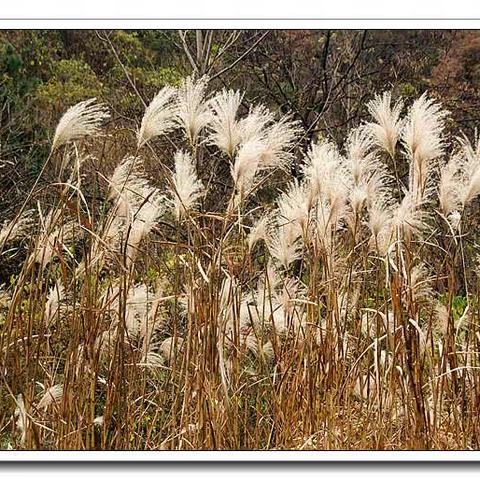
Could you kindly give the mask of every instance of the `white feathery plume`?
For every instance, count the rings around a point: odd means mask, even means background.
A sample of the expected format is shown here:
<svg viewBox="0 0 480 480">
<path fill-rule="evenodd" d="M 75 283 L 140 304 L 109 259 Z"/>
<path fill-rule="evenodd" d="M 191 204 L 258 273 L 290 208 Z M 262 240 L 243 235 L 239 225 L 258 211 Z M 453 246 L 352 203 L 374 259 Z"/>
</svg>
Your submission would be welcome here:
<svg viewBox="0 0 480 480">
<path fill-rule="evenodd" d="M 263 131 L 263 135 L 260 137 L 264 145 L 260 158 L 259 163 L 261 169 L 276 168 L 284 168 L 290 163 L 293 157 L 291 150 L 300 131 L 299 122 L 292 121 L 290 117 L 286 116 L 280 119 L 269 126 Z"/>
<path fill-rule="evenodd" d="M 461 220 L 461 214 L 458 210 L 454 210 L 449 213 L 447 218 L 454 232 L 458 231 L 460 226 Z"/>
<path fill-rule="evenodd" d="M 243 96 L 239 91 L 228 90 L 224 90 L 210 101 L 210 105 L 212 109 L 213 113 L 210 124 L 211 131 L 210 140 L 211 144 L 215 145 L 230 157 L 233 157 L 235 150 L 242 140 L 242 130 L 240 122 L 236 119 L 239 106 L 240 106 Z"/>
<path fill-rule="evenodd" d="M 376 172 L 373 172 L 366 182 L 362 185 L 365 189 L 367 196 L 367 208 L 372 205 L 380 199 L 383 201 L 391 202 L 392 196 L 391 181 L 392 177 L 387 173 L 385 169 L 380 169 Z"/>
<path fill-rule="evenodd" d="M 124 190 L 128 182 L 132 182 L 139 174 L 140 160 L 138 156 L 127 155 L 115 169 L 109 179 L 109 185 L 108 200 L 111 200 L 119 198 Z"/>
<path fill-rule="evenodd" d="M 280 262 L 280 264 L 286 268 L 294 261 L 300 257 L 300 253 L 301 245 L 300 238 L 307 231 L 309 222 L 310 208 L 309 192 L 305 184 L 301 184 L 297 182 L 290 183 L 289 190 L 281 194 L 277 202 L 278 208 L 276 214 L 276 218 L 277 228 L 270 229 L 266 239 L 267 246 L 272 256 Z"/>
<path fill-rule="evenodd" d="M 366 188 L 371 190 L 372 188 L 376 191 L 384 189 L 388 183 L 389 177 L 387 170 L 384 164 L 377 155 L 377 153 L 374 149 L 374 140 L 365 125 L 352 130 L 348 136 L 346 144 L 346 166 L 351 173 L 353 185 L 365 185 Z"/>
<path fill-rule="evenodd" d="M 433 304 L 434 295 L 432 287 L 432 283 L 433 277 L 429 276 L 428 268 L 422 263 L 412 266 L 410 273 L 410 287 L 413 299 L 420 304 Z"/>
<path fill-rule="evenodd" d="M 189 140 L 192 145 L 196 145 L 199 134 L 206 125 L 210 122 L 212 115 L 207 103 L 205 100 L 208 78 L 205 76 L 196 81 L 190 76 L 183 80 L 178 89 L 177 104 L 177 120 L 186 133 Z"/>
<path fill-rule="evenodd" d="M 395 155 L 395 149 L 402 130 L 402 122 L 400 117 L 403 106 L 403 102 L 399 100 L 392 106 L 391 92 L 385 92 L 381 95 L 376 95 L 374 99 L 370 101 L 367 105 L 368 110 L 370 114 L 374 119 L 376 123 L 368 123 L 367 126 L 372 133 L 375 140 L 376 145 L 385 150 L 393 158 Z"/>
<path fill-rule="evenodd" d="M 350 191 L 349 198 L 354 217 L 360 214 L 364 206 L 372 204 L 378 196 L 382 196 L 387 189 L 389 184 L 389 176 L 384 165 L 378 158 L 374 149 L 374 141 L 369 130 L 365 126 L 361 126 L 352 130 L 348 136 L 346 144 L 346 166 L 351 176 L 351 181 L 344 181 L 344 183 Z"/>
<path fill-rule="evenodd" d="M 251 352 L 255 357 L 259 357 L 259 352 L 261 351 L 262 345 L 259 338 L 253 333 L 250 333 L 244 337 L 243 340 L 244 340 L 243 345 L 247 351 Z"/>
<path fill-rule="evenodd" d="M 392 228 L 394 233 L 402 238 L 407 237 L 408 238 L 415 234 L 419 234 L 425 230 L 427 226 L 426 221 L 426 213 L 419 204 L 415 195 L 411 191 L 406 191 L 401 203 L 394 209 L 392 220 Z"/>
<path fill-rule="evenodd" d="M 376 156 L 373 150 L 374 143 L 373 139 L 368 130 L 363 126 L 351 130 L 347 138 L 346 145 L 346 156 L 348 167 L 352 176 L 354 185 L 359 185 L 367 180 L 370 175 L 383 166 Z"/>
<path fill-rule="evenodd" d="M 444 215 L 448 215 L 453 211 L 459 208 L 462 202 L 460 197 L 461 185 L 460 170 L 461 172 L 461 154 L 457 152 L 450 159 L 440 171 L 440 177 L 438 187 L 438 195 L 440 208 Z"/>
<path fill-rule="evenodd" d="M 182 350 L 184 339 L 179 336 L 174 337 L 169 337 L 162 341 L 160 345 L 159 350 L 162 356 L 165 360 L 168 365 L 172 365 L 174 363 L 176 354 L 180 353 Z"/>
<path fill-rule="evenodd" d="M 440 301 L 436 300 L 434 307 L 434 311 L 435 315 L 433 324 L 432 329 L 434 333 L 443 337 L 448 334 L 449 316 L 449 312 L 445 305 L 443 305 Z"/>
<path fill-rule="evenodd" d="M 53 259 L 56 255 L 57 251 L 64 248 L 67 243 L 72 242 L 75 238 L 75 234 L 76 224 L 75 220 L 71 220 L 59 225 L 60 221 L 59 212 L 54 213 L 50 211 L 45 220 L 42 231 L 37 240 L 35 249 L 32 254 L 34 262 L 40 265 L 43 270 Z"/>
<path fill-rule="evenodd" d="M 128 226 L 127 218 L 131 218 L 130 213 L 130 207 L 123 201 L 121 210 L 118 205 L 110 211 L 106 219 L 101 238 L 105 244 L 95 240 L 92 247 L 92 259 L 99 260 L 103 252 L 104 246 L 111 248 L 120 250 L 120 243 L 122 240 L 127 224 Z"/>
<path fill-rule="evenodd" d="M 99 133 L 101 125 L 110 117 L 108 110 L 103 104 L 96 104 L 96 97 L 82 102 L 81 102 L 69 108 L 60 120 L 57 126 L 52 144 L 52 150 L 71 141 L 87 136 L 95 136 Z"/>
<path fill-rule="evenodd" d="M 29 235 L 30 231 L 35 224 L 34 211 L 32 210 L 26 210 L 15 222 L 15 219 L 9 222 L 5 220 L 1 229 L 0 230 L 0 247 L 5 244 L 24 238 Z"/>
<path fill-rule="evenodd" d="M 55 251 L 57 240 L 57 235 L 53 232 L 47 236 L 43 235 L 37 245 L 33 254 L 33 261 L 41 266 L 43 270 L 51 261 L 55 255 Z"/>
<path fill-rule="evenodd" d="M 298 227 L 289 222 L 284 224 L 280 224 L 277 228 L 270 232 L 266 243 L 270 253 L 286 270 L 290 264 L 301 257 L 301 246 L 299 239 Z"/>
<path fill-rule="evenodd" d="M 258 299 L 263 299 L 263 297 L 268 303 L 269 299 L 265 297 L 264 293 L 269 290 L 274 291 L 281 287 L 283 283 L 283 276 L 279 270 L 275 266 L 274 262 L 269 259 L 267 262 L 267 266 L 265 270 L 265 278 L 261 277 L 259 278 L 257 290 L 258 294 Z"/>
<path fill-rule="evenodd" d="M 262 354 L 265 361 L 269 363 L 274 361 L 275 355 L 275 354 L 272 343 L 269 339 L 262 347 Z"/>
<path fill-rule="evenodd" d="M 48 327 L 60 311 L 60 306 L 65 297 L 65 288 L 60 280 L 50 289 L 48 294 L 47 299 L 45 306 L 45 323 Z"/>
<path fill-rule="evenodd" d="M 393 208 L 390 201 L 384 196 L 380 195 L 368 206 L 368 226 L 372 235 L 370 242 L 370 247 L 377 249 L 381 255 L 385 255 L 389 247 L 392 234 Z"/>
<path fill-rule="evenodd" d="M 254 189 L 254 180 L 258 170 L 260 158 L 264 147 L 263 143 L 258 140 L 251 140 L 241 146 L 236 156 L 235 161 L 231 169 L 231 173 L 235 187 L 235 195 L 238 200 L 233 200 L 236 206 L 237 201 L 243 200 L 248 193 Z"/>
<path fill-rule="evenodd" d="M 318 144 L 312 144 L 307 154 L 303 170 L 305 178 L 309 185 L 311 203 L 313 204 L 320 199 L 328 200 L 333 207 L 336 204 L 342 205 L 346 202 L 351 185 L 351 178 L 344 158 L 339 154 L 338 150 L 334 144 L 329 142 L 323 142 Z"/>
<path fill-rule="evenodd" d="M 298 181 L 294 181 L 289 186 L 288 190 L 280 195 L 277 201 L 279 223 L 283 224 L 287 223 L 291 224 L 292 229 L 298 232 L 298 236 L 301 236 L 306 231 L 308 227 L 311 204 L 310 204 L 308 187 L 303 183 L 299 183 Z"/>
<path fill-rule="evenodd" d="M 274 114 L 269 109 L 262 105 L 258 105 L 251 108 L 249 113 L 249 115 L 239 121 L 241 137 L 241 143 L 246 143 L 252 140 L 257 139 L 262 137 L 262 133 L 266 128 L 266 127 L 274 122 Z"/>
<path fill-rule="evenodd" d="M 262 240 L 265 241 L 268 237 L 268 232 L 270 227 L 271 219 L 270 215 L 264 215 L 257 220 L 251 228 L 249 233 L 247 237 L 247 245 L 250 252 L 258 242 Z"/>
<path fill-rule="evenodd" d="M 220 309 L 225 316 L 229 317 L 233 312 L 231 311 L 239 292 L 239 286 L 237 280 L 232 276 L 227 274 L 222 281 L 220 289 L 219 299 Z"/>
<path fill-rule="evenodd" d="M 431 99 L 424 93 L 420 98 L 416 100 L 410 108 L 407 115 L 406 122 L 402 135 L 402 140 L 410 160 L 409 189 L 416 198 L 417 203 L 425 201 L 425 191 L 429 175 L 433 167 L 433 161 L 439 158 L 443 153 L 445 144 L 443 136 L 444 124 L 448 112 L 443 110 L 440 104 Z"/>
<path fill-rule="evenodd" d="M 295 139 L 299 132 L 298 123 L 290 120 L 287 116 L 263 129 L 258 127 L 256 136 L 252 136 L 240 146 L 231 169 L 231 173 L 235 186 L 235 190 L 233 200 L 233 206 L 237 206 L 246 196 L 254 190 L 255 186 L 255 178 L 257 174 L 265 170 L 277 168 L 284 168 L 291 160 L 293 156 L 289 150 L 293 145 Z M 250 124 L 251 132 L 255 129 Z"/>
<path fill-rule="evenodd" d="M 164 358 L 161 355 L 150 349 L 146 352 L 145 352 L 141 361 L 141 364 L 150 368 L 158 368 L 163 366 L 165 362 Z"/>
<path fill-rule="evenodd" d="M 115 200 L 115 204 L 111 209 L 104 225 L 102 236 L 103 243 L 95 242 L 93 258 L 99 258 L 105 245 L 114 250 L 120 251 L 123 242 L 126 240 L 126 250 L 127 266 L 131 266 L 135 259 L 140 242 L 151 230 L 155 224 L 165 211 L 166 199 L 139 174 L 138 158 L 129 156 L 125 158 L 115 170 L 109 180 L 110 187 L 108 196 L 109 200 Z"/>
<path fill-rule="evenodd" d="M 93 424 L 98 427 L 102 427 L 104 423 L 104 416 L 102 415 L 103 416 L 98 416 L 94 418 Z"/>
<path fill-rule="evenodd" d="M 408 112 L 402 138 L 408 153 L 414 162 L 423 162 L 437 158 L 443 154 L 444 144 L 444 140 L 442 136 L 444 127 L 444 122 L 448 112 L 443 110 L 441 105 L 435 102 L 435 100 L 428 98 L 426 93 L 425 93 L 413 103 Z"/>
<path fill-rule="evenodd" d="M 475 145 L 473 145 L 466 139 L 462 139 L 460 142 L 462 149 L 462 156 L 460 172 L 462 180 L 459 193 L 461 203 L 463 208 L 477 197 L 480 193 L 480 135 L 476 140 Z"/>
<path fill-rule="evenodd" d="M 133 219 L 127 231 L 128 236 L 126 254 L 129 266 L 135 259 L 140 243 L 150 232 L 156 223 L 165 212 L 165 197 L 159 193 L 157 189 L 151 187 L 147 187 L 139 194 L 144 200 L 133 215 Z"/>
<path fill-rule="evenodd" d="M 46 410 L 52 403 L 58 404 L 63 396 L 63 384 L 57 384 L 47 389 L 45 393 L 40 400 L 37 405 L 37 409 L 42 409 Z"/>
<path fill-rule="evenodd" d="M 152 193 L 152 189 L 148 183 L 141 175 L 140 169 L 141 163 L 139 157 L 127 156 L 122 161 L 117 167 L 109 179 L 109 185 L 108 200 L 115 200 L 114 208 L 110 217 L 110 230 L 113 234 L 115 225 L 123 223 L 128 223 L 132 221 L 134 213 L 142 204 L 147 196 Z"/>
<path fill-rule="evenodd" d="M 331 249 L 333 242 L 335 233 L 337 229 L 343 213 L 345 213 L 344 209 L 340 210 L 337 208 L 334 210 L 328 201 L 324 199 L 318 199 L 313 210 L 313 231 L 317 246 L 325 253 L 331 253 Z"/>
<path fill-rule="evenodd" d="M 161 89 L 148 106 L 145 111 L 138 134 L 137 145 L 139 148 L 151 139 L 167 133 L 174 129 L 176 125 L 175 119 L 177 111 L 175 101 L 177 90 L 170 86 L 166 86 Z"/>
<path fill-rule="evenodd" d="M 324 251 L 330 253 L 335 235 L 341 224 L 348 214 L 347 201 L 353 191 L 354 183 L 352 169 L 353 161 L 345 159 L 339 152 L 336 146 L 330 142 L 321 142 L 317 144 L 312 144 L 307 154 L 303 168 L 311 208 L 313 212 L 312 216 L 313 222 L 314 236 L 319 247 Z M 364 157 L 368 149 L 368 142 L 358 135 L 354 138 L 353 133 L 347 150 L 356 163 L 361 163 L 360 157 Z M 365 185 L 359 185 L 359 190 L 354 193 L 354 202 L 357 208 L 365 203 L 367 191 Z M 367 176 L 360 168 L 358 172 L 358 180 L 364 181 L 361 176 Z"/>
<path fill-rule="evenodd" d="M 181 219 L 188 211 L 193 209 L 197 204 L 199 199 L 204 193 L 204 187 L 202 183 L 198 178 L 194 163 L 191 155 L 186 152 L 178 151 L 175 155 L 175 171 L 173 175 L 173 188 L 170 195 L 173 197 L 174 213 L 177 220 Z"/>
<path fill-rule="evenodd" d="M 140 339 L 152 333 L 153 329 L 153 321 L 149 314 L 150 312 L 150 305 L 153 300 L 153 293 L 149 291 L 148 287 L 143 284 L 139 284 L 130 288 L 127 294 L 125 316 L 125 326 L 129 336 L 133 339 Z"/>
<path fill-rule="evenodd" d="M 363 209 L 366 204 L 368 198 L 368 194 L 366 186 L 362 184 L 358 185 L 355 185 L 351 191 L 349 197 L 350 203 L 354 217 L 356 217 L 360 215 Z"/>
<path fill-rule="evenodd" d="M 24 445 L 26 440 L 27 430 L 29 426 L 29 418 L 26 409 L 24 400 L 22 394 L 19 394 L 16 399 L 16 408 L 14 414 L 15 419 L 16 417 L 16 428 L 20 436 L 20 445 Z"/>
</svg>

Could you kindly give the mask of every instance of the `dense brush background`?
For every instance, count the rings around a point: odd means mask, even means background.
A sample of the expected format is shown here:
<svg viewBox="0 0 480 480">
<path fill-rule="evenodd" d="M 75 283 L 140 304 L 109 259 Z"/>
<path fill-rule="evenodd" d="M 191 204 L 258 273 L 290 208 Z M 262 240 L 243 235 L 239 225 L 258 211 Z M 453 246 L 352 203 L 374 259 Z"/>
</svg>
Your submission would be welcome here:
<svg viewBox="0 0 480 480">
<path fill-rule="evenodd" d="M 480 191 L 479 107 L 480 35 L 477 31 L 69 31 L 0 30 L 0 449 L 477 449 L 479 445 L 480 370 L 478 195 Z"/>
</svg>

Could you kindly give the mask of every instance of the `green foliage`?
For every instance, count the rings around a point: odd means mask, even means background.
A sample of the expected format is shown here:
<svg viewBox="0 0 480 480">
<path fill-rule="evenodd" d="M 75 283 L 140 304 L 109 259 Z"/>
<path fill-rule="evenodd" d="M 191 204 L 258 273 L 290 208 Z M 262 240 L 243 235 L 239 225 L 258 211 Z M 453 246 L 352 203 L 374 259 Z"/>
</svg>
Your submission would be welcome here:
<svg viewBox="0 0 480 480">
<path fill-rule="evenodd" d="M 464 313 L 467 306 L 467 298 L 463 296 L 455 296 L 452 301 L 452 313 L 455 324 L 456 323 Z"/>
<path fill-rule="evenodd" d="M 51 77 L 49 81 L 39 86 L 36 93 L 37 104 L 41 111 L 50 118 L 52 112 L 61 111 L 66 107 L 92 97 L 100 97 L 105 93 L 105 89 L 102 83 L 97 77 L 89 65 L 83 61 L 71 59 L 69 60 L 61 60 L 55 64 Z"/>
<path fill-rule="evenodd" d="M 32 178 L 38 174 L 49 151 L 50 142 L 56 123 L 67 108 L 85 99 L 96 97 L 113 107 L 126 122 L 136 122 L 143 111 L 144 106 L 137 92 L 148 102 L 165 84 L 177 84 L 182 76 L 176 65 L 179 52 L 174 53 L 170 35 L 157 31 L 128 31 L 118 30 L 110 33 L 108 42 L 105 33 L 93 31 L 60 31 L 20 30 L 0 32 L 0 142 L 2 146 L 2 155 L 10 159 L 15 151 L 15 159 Z M 132 88 L 132 81 L 136 88 Z"/>
<path fill-rule="evenodd" d="M 398 96 L 409 98 L 410 98 L 414 97 L 418 95 L 418 92 L 415 86 L 410 83 L 406 82 L 398 84 L 397 88 L 397 92 Z"/>
</svg>

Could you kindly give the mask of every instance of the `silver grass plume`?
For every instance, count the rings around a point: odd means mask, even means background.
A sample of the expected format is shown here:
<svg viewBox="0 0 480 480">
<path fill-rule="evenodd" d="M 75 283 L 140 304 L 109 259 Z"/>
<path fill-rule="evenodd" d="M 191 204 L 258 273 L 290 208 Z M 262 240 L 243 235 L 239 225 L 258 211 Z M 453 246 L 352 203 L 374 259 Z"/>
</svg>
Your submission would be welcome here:
<svg viewBox="0 0 480 480">
<path fill-rule="evenodd" d="M 345 165 L 351 177 L 351 181 L 344 181 L 344 183 L 350 191 L 350 203 L 354 214 L 358 215 L 365 204 L 369 205 L 388 188 L 389 177 L 385 167 L 378 157 L 374 149 L 374 141 L 368 128 L 362 126 L 352 130 L 349 134 L 346 143 L 346 160 Z"/>
<path fill-rule="evenodd" d="M 427 268 L 425 264 L 419 263 L 411 268 L 409 276 L 410 278 L 410 288 L 412 295 L 412 297 L 417 304 L 428 305 L 434 306 L 434 293 L 432 287 L 432 282 L 435 278 L 430 276 Z"/>
<path fill-rule="evenodd" d="M 411 191 L 406 191 L 404 197 L 399 205 L 394 210 L 392 218 L 392 231 L 395 235 L 396 238 L 411 238 L 413 235 L 422 233 L 427 227 L 426 219 L 427 213 L 421 208 L 422 206 L 418 201 L 416 196 Z"/>
<path fill-rule="evenodd" d="M 49 290 L 45 307 L 45 325 L 50 326 L 53 321 L 58 314 L 60 310 L 61 303 L 65 297 L 65 289 L 60 280 Z"/>
<path fill-rule="evenodd" d="M 139 158 L 130 156 L 124 159 L 117 167 L 109 180 L 109 186 L 108 199 L 114 202 L 103 228 L 102 241 L 94 243 L 92 258 L 99 259 L 106 245 L 114 251 L 120 252 L 122 245 L 126 245 L 126 259 L 127 267 L 131 266 L 135 260 L 140 243 L 150 232 L 165 211 L 166 207 L 166 198 L 160 194 L 159 190 L 153 187 L 141 176 Z"/>
<path fill-rule="evenodd" d="M 25 442 L 30 421 L 26 408 L 23 396 L 24 395 L 20 394 L 16 397 L 16 408 L 14 414 L 15 419 L 16 417 L 16 428 L 20 436 L 20 445 L 24 445 Z"/>
<path fill-rule="evenodd" d="M 33 262 L 39 264 L 43 270 L 56 256 L 59 251 L 66 248 L 67 245 L 75 240 L 75 235 L 77 228 L 77 222 L 74 220 L 65 221 L 60 218 L 60 212 L 56 212 L 50 211 L 42 225 L 42 230 L 37 239 L 35 249 L 32 255 Z"/>
<path fill-rule="evenodd" d="M 320 199 L 329 201 L 332 206 L 346 202 L 351 184 L 349 171 L 346 165 L 346 161 L 340 154 L 336 146 L 330 142 L 322 142 L 318 144 L 312 144 L 307 154 L 303 168 L 305 178 L 309 185 L 310 196 L 312 204 Z"/>
<path fill-rule="evenodd" d="M 210 124 L 211 133 L 209 139 L 211 144 L 215 145 L 222 151 L 232 158 L 237 147 L 242 140 L 242 128 L 241 124 L 236 118 L 243 96 L 239 91 L 226 90 L 224 89 L 221 93 L 214 97 L 209 103 L 213 113 Z"/>
<path fill-rule="evenodd" d="M 460 226 L 463 211 L 467 205 L 475 199 L 480 193 L 480 139 L 477 137 L 474 145 L 465 137 L 459 139 L 459 149 L 453 153 L 450 159 L 440 170 L 440 178 L 438 186 L 438 195 L 441 212 L 448 221 L 454 233 Z"/>
<path fill-rule="evenodd" d="M 399 100 L 392 106 L 391 92 L 385 92 L 381 95 L 376 95 L 374 99 L 367 104 L 368 111 L 375 121 L 367 124 L 375 140 L 376 145 L 386 151 L 393 158 L 395 155 L 395 149 L 402 130 L 402 121 L 400 117 L 403 106 L 403 102 Z"/>
<path fill-rule="evenodd" d="M 109 179 L 109 189 L 107 199 L 111 200 L 119 198 L 122 194 L 128 182 L 134 181 L 134 179 L 140 175 L 140 158 L 135 156 L 130 155 L 125 157 L 115 169 Z"/>
<path fill-rule="evenodd" d="M 116 168 L 109 179 L 109 189 L 107 199 L 115 201 L 113 212 L 117 218 L 123 221 L 131 221 L 134 212 L 144 200 L 145 198 L 142 194 L 148 187 L 148 182 L 142 177 L 140 157 L 126 156 Z"/>
<path fill-rule="evenodd" d="M 166 86 L 161 89 L 148 106 L 145 111 L 137 138 L 137 146 L 140 147 L 153 138 L 160 136 L 169 132 L 176 127 L 176 119 L 177 108 L 175 103 L 177 91 L 174 87 Z"/>
<path fill-rule="evenodd" d="M 285 168 L 292 159 L 293 155 L 290 150 L 293 146 L 299 132 L 298 123 L 290 120 L 288 117 L 283 117 L 278 121 L 264 128 L 262 127 L 257 129 L 256 135 L 251 137 L 240 146 L 231 169 L 231 173 L 235 187 L 233 205 L 236 206 L 250 193 L 256 188 L 255 179 L 258 174 L 265 170 L 280 168 Z M 253 125 L 249 127 L 253 129 Z"/>
<path fill-rule="evenodd" d="M 263 134 L 259 137 L 264 144 L 259 163 L 261 169 L 276 168 L 283 168 L 287 166 L 293 158 L 292 150 L 301 131 L 298 121 L 293 121 L 289 116 L 285 116 L 263 130 Z"/>
<path fill-rule="evenodd" d="M 198 177 L 193 160 L 190 154 L 179 150 L 175 155 L 175 171 L 172 179 L 173 187 L 170 193 L 173 203 L 175 217 L 179 220 L 190 210 L 192 210 L 197 205 L 200 198 L 204 193 L 204 187 L 201 181 Z"/>
<path fill-rule="evenodd" d="M 347 206 L 345 202 L 332 204 L 327 200 L 323 198 L 319 198 L 316 202 L 311 214 L 312 218 L 312 233 L 317 246 L 320 250 L 327 254 L 331 254 L 336 234 L 346 216 L 347 210 Z"/>
<path fill-rule="evenodd" d="M 427 182 L 434 167 L 434 160 L 437 160 L 444 152 L 445 141 L 443 135 L 445 119 L 449 112 L 443 110 L 440 104 L 431 99 L 425 93 L 413 103 L 408 112 L 404 129 L 402 135 L 402 140 L 410 161 L 409 184 L 409 189 L 416 198 L 417 203 L 425 200 Z"/>
<path fill-rule="evenodd" d="M 301 245 L 299 241 L 298 229 L 290 223 L 285 224 L 281 224 L 275 229 L 271 230 L 267 239 L 267 246 L 271 256 L 279 262 L 284 268 L 288 268 L 290 264 L 301 257 Z"/>
<path fill-rule="evenodd" d="M 208 80 L 209 79 L 205 76 L 195 81 L 191 76 L 183 80 L 178 89 L 177 102 L 177 121 L 186 133 L 187 137 L 192 145 L 196 145 L 200 132 L 207 126 L 211 119 L 212 115 L 210 110 L 206 101 L 206 91 Z"/>
<path fill-rule="evenodd" d="M 455 152 L 448 162 L 440 169 L 440 177 L 438 187 L 438 195 L 440 207 L 443 214 L 447 216 L 452 212 L 460 208 L 461 202 L 461 196 L 460 192 L 461 188 L 461 181 L 460 174 L 462 166 L 462 157 L 460 152 Z"/>
<path fill-rule="evenodd" d="M 11 221 L 5 220 L 1 229 L 0 230 L 0 248 L 8 243 L 23 239 L 29 235 L 35 223 L 34 210 L 26 210 L 15 222 L 15 219 Z"/>
<path fill-rule="evenodd" d="M 293 182 L 287 191 L 282 194 L 277 201 L 278 210 L 275 213 L 277 227 L 270 231 L 267 237 L 266 242 L 271 255 L 278 260 L 281 265 L 286 268 L 294 261 L 300 257 L 301 241 L 302 235 L 306 233 L 308 227 L 310 211 L 310 204 L 308 190 L 305 184 L 301 184 L 297 182 Z"/>
<path fill-rule="evenodd" d="M 47 389 L 37 405 L 37 409 L 40 410 L 42 409 L 45 410 L 53 403 L 58 405 L 61 400 L 63 396 L 63 384 L 57 384 Z"/>
<path fill-rule="evenodd" d="M 148 350 L 151 342 L 151 338 L 156 327 L 155 321 L 155 317 L 151 315 L 151 305 L 154 300 L 154 295 L 145 284 L 139 284 L 130 288 L 128 292 L 126 301 L 125 326 L 128 333 L 128 337 L 133 341 L 142 341 L 145 354 Z M 115 305 L 118 305 L 118 301 Z"/>
<path fill-rule="evenodd" d="M 368 226 L 371 233 L 370 248 L 374 249 L 383 256 L 386 255 L 387 251 L 390 246 L 390 242 L 392 237 L 392 227 L 394 211 L 393 203 L 393 199 L 385 194 L 381 194 L 376 196 L 372 202 L 368 204 Z"/>
<path fill-rule="evenodd" d="M 262 240 L 265 241 L 268 237 L 268 232 L 270 227 L 271 219 L 270 215 L 264 215 L 257 220 L 251 228 L 249 233 L 247 236 L 247 245 L 250 252 L 258 242 Z"/>
<path fill-rule="evenodd" d="M 376 156 L 373 150 L 374 142 L 372 137 L 369 132 L 365 127 L 361 126 L 350 131 L 346 143 L 346 159 L 355 185 L 359 185 L 364 181 L 376 170 L 382 165 Z"/>
<path fill-rule="evenodd" d="M 309 199 L 309 192 L 306 184 L 293 181 L 285 192 L 281 194 L 277 201 L 278 209 L 278 218 L 280 223 L 290 223 L 300 236 L 307 230 L 309 221 L 310 209 L 311 205 Z"/>
<path fill-rule="evenodd" d="M 261 153 L 263 149 L 263 144 L 258 140 L 251 140 L 241 146 L 235 158 L 235 162 L 231 167 L 231 173 L 235 188 L 234 206 L 238 205 L 254 188 L 254 180 L 258 170 Z"/>
<path fill-rule="evenodd" d="M 184 342 L 183 338 L 179 336 L 174 337 L 169 337 L 162 341 L 159 347 L 159 350 L 161 355 L 168 365 L 172 365 L 175 361 L 177 354 L 181 353 Z"/>
<path fill-rule="evenodd" d="M 132 264 L 136 257 L 141 241 L 150 233 L 152 229 L 165 212 L 165 197 L 159 193 L 157 189 L 146 185 L 138 194 L 143 200 L 135 211 L 132 205 L 132 210 L 134 211 L 133 218 L 127 230 L 126 234 L 128 235 L 127 242 L 126 256 L 128 265 Z"/>
<path fill-rule="evenodd" d="M 69 108 L 60 120 L 57 126 L 52 144 L 52 150 L 53 150 L 69 142 L 88 136 L 96 136 L 99 132 L 102 125 L 110 116 L 107 108 L 101 104 L 96 104 L 96 97 L 82 102 L 81 102 Z"/>
<path fill-rule="evenodd" d="M 258 106 L 251 107 L 248 115 L 239 121 L 241 137 L 241 143 L 246 143 L 257 138 L 261 138 L 262 134 L 266 127 L 274 122 L 275 116 L 269 109 L 262 105 L 256 105 Z"/>
<path fill-rule="evenodd" d="M 462 151 L 460 174 L 460 189 L 459 194 L 461 203 L 463 208 L 474 200 L 480 193 L 480 135 L 476 139 L 474 146 L 466 138 L 460 140 Z"/>
</svg>

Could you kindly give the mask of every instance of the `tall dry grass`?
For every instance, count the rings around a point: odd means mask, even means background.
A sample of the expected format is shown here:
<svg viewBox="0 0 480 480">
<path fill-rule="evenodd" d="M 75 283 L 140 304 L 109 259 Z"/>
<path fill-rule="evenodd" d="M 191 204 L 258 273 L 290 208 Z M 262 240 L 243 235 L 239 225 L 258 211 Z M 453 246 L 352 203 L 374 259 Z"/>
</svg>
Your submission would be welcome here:
<svg viewBox="0 0 480 480">
<path fill-rule="evenodd" d="M 303 132 L 290 117 L 278 118 L 261 104 L 243 112 L 241 92 L 209 93 L 208 80 L 188 78 L 177 88 L 166 87 L 150 102 L 135 138 L 128 137 L 132 149 L 119 154 L 118 136 L 126 135 L 111 123 L 102 130 L 109 117 L 106 107 L 89 100 L 71 108 L 59 122 L 45 166 L 15 218 L 5 222 L 0 237 L 2 263 L 21 252 L 24 258 L 10 285 L 3 285 L 1 296 L 0 379 L 0 438 L 4 449 L 478 449 L 480 383 L 478 310 L 477 235 L 473 229 L 480 191 L 480 146 L 463 138 L 446 138 L 447 111 L 425 94 L 407 108 L 387 92 L 374 98 L 367 106 L 371 118 L 352 130 L 341 147 L 323 139 L 300 155 L 297 146 Z M 302 162 L 300 179 L 288 178 L 293 160 Z"/>
</svg>

